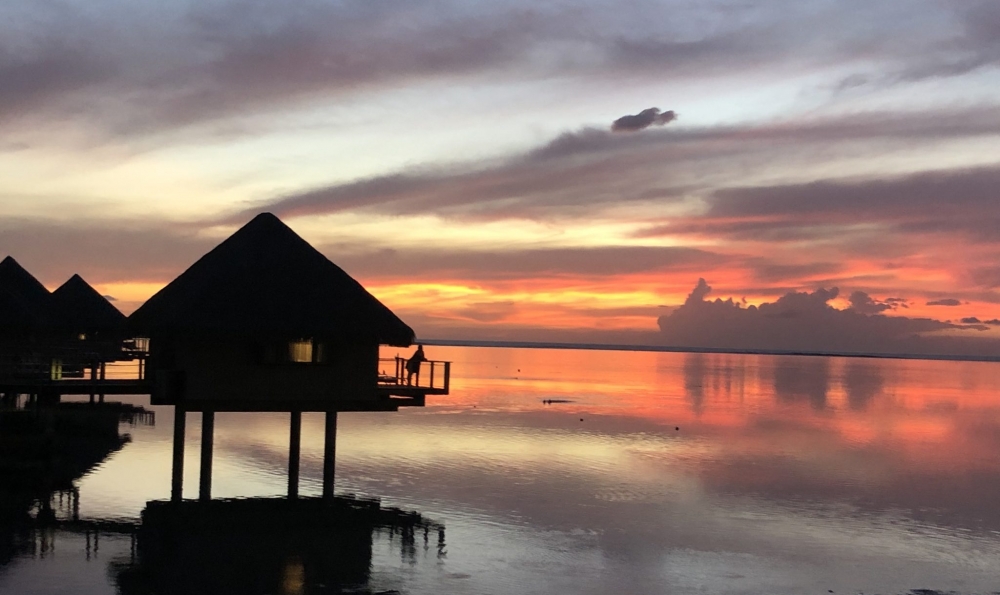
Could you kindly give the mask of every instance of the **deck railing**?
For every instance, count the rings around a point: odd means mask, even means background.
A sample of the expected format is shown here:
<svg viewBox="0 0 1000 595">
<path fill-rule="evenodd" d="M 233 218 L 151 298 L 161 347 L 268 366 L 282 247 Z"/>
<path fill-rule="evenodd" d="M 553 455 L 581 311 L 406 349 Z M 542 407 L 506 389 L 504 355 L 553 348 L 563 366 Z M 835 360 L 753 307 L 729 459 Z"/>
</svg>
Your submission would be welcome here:
<svg viewBox="0 0 1000 595">
<path fill-rule="evenodd" d="M 450 389 L 450 362 L 445 361 L 425 360 L 421 362 L 418 370 L 411 375 L 407 369 L 407 359 L 399 356 L 394 358 L 379 358 L 379 367 L 378 383 L 382 386 L 408 386 L 446 392 Z"/>
</svg>

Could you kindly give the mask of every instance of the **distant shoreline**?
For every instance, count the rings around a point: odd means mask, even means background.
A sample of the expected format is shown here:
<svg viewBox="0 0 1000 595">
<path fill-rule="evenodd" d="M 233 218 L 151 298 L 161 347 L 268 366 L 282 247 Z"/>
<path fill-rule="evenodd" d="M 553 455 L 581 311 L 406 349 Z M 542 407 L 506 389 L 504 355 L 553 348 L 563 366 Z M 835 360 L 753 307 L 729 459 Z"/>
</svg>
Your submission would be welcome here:
<svg viewBox="0 0 1000 595">
<path fill-rule="evenodd" d="M 787 356 L 865 358 L 913 360 L 985 362 L 992 363 L 1000 362 L 1000 356 L 979 356 L 869 353 L 775 350 L 750 350 L 715 348 L 691 348 L 662 346 L 548 342 L 433 339 L 420 338 L 415 342 L 433 346 L 477 347 L 550 349 L 652 352 L 714 354 L 751 355 L 776 355 Z"/>
</svg>

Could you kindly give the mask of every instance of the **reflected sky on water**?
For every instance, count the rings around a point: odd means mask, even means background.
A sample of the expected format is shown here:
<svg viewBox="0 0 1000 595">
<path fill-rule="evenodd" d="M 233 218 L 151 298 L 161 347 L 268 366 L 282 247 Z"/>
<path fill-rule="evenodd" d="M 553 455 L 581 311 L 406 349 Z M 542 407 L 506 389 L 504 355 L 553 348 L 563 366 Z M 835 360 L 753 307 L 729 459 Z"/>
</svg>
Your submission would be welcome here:
<svg viewBox="0 0 1000 595">
<path fill-rule="evenodd" d="M 1000 512 L 995 504 L 1000 482 L 1000 365 L 988 363 L 844 358 L 524 349 L 429 347 L 428 358 L 453 360 L 452 395 L 394 414 L 340 414 L 337 460 L 337 492 L 381 497 L 385 503 L 417 511 L 447 527 L 446 551 L 419 546 L 414 556 L 402 556 L 389 534 L 373 535 L 370 589 L 415 593 L 858 593 L 903 593 L 918 589 L 982 593 L 1000 591 Z M 158 407 L 156 427 L 126 427 L 133 440 L 80 482 L 80 513 L 85 518 L 138 518 L 147 501 L 169 496 L 172 409 Z M 216 414 L 214 497 L 281 495 L 286 489 L 288 416 L 284 414 Z M 107 562 L 130 554 L 128 540 L 109 539 L 99 561 L 87 560 L 78 535 L 56 535 L 56 556 L 21 554 L 0 570 L 0 593 L 115 593 Z M 321 415 L 303 415 L 302 494 L 320 494 L 323 424 Z M 189 413 L 185 497 L 197 497 L 199 415 Z"/>
</svg>

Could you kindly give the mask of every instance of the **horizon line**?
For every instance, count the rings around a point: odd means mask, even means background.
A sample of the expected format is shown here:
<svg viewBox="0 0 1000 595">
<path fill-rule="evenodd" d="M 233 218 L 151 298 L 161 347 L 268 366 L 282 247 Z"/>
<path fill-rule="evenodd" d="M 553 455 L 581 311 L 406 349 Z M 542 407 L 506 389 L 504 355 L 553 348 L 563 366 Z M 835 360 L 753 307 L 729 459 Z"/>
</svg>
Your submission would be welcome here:
<svg viewBox="0 0 1000 595">
<path fill-rule="evenodd" d="M 726 348 L 710 348 L 646 345 L 528 341 L 519 341 L 421 338 L 414 340 L 414 344 L 420 344 L 438 346 L 555 349 L 606 351 L 625 351 L 706 354 L 755 355 L 857 358 L 944 361 L 961 361 L 995 363 L 1000 362 L 1000 356 L 894 353 L 793 350 L 746 349 Z"/>
</svg>

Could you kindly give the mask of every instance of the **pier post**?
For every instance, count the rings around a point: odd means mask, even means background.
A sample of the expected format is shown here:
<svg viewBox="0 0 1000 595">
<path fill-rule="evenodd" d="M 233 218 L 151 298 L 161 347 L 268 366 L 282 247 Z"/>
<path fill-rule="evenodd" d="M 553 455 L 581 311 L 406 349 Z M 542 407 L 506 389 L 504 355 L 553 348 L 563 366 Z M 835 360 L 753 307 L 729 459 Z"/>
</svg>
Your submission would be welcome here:
<svg viewBox="0 0 1000 595">
<path fill-rule="evenodd" d="M 288 499 L 294 499 L 298 498 L 300 456 L 301 426 L 301 412 L 297 411 L 293 411 L 290 415 L 290 434 L 289 451 L 288 474 Z"/>
<path fill-rule="evenodd" d="M 100 381 L 104 381 L 106 378 L 106 363 L 101 361 L 100 368 Z M 105 395 L 102 391 L 98 396 L 100 403 L 104 403 Z"/>
<path fill-rule="evenodd" d="M 202 414 L 202 431 L 199 497 L 200 500 L 206 501 L 211 499 L 212 466 L 213 452 L 214 428 L 214 411 L 204 411 Z"/>
<path fill-rule="evenodd" d="M 327 500 L 332 500 L 334 493 L 335 465 L 336 453 L 337 415 L 336 411 L 330 411 L 326 413 L 324 458 L 323 465 L 323 498 Z"/>
<path fill-rule="evenodd" d="M 91 389 L 89 401 L 92 405 L 95 401 L 96 393 L 95 387 L 97 379 L 97 364 L 93 363 L 90 367 L 90 371 Z"/>
<path fill-rule="evenodd" d="M 177 502 L 182 499 L 185 431 L 186 412 L 182 405 L 175 406 L 174 417 L 173 450 L 172 481 L 171 488 L 171 500 Z"/>
</svg>

